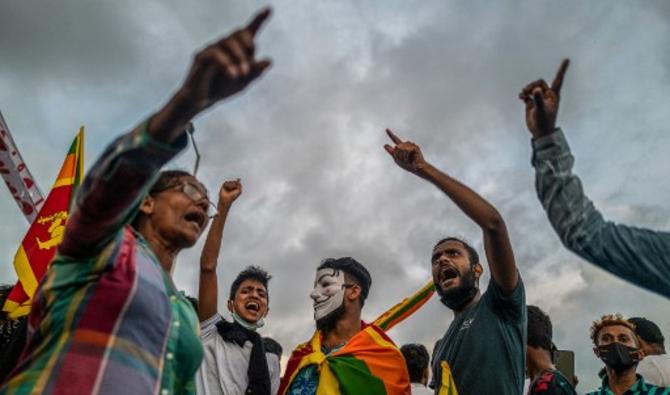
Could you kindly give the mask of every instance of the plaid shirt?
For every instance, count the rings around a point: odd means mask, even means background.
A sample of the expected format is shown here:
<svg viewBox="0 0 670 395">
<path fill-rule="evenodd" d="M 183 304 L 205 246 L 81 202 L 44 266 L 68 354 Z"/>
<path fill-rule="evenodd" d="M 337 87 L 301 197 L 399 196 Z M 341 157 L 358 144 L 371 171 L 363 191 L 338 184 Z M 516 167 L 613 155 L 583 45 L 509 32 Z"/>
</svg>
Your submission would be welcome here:
<svg viewBox="0 0 670 395">
<path fill-rule="evenodd" d="M 638 374 L 637 376 L 637 380 L 633 386 L 626 391 L 623 395 L 670 395 L 670 388 L 659 387 L 645 382 L 643 377 Z M 602 386 L 596 391 L 590 392 L 586 395 L 614 395 L 614 392 L 611 391 L 608 385 L 608 378 L 607 376 L 603 379 Z"/>
<path fill-rule="evenodd" d="M 90 171 L 77 195 L 76 205 L 68 221 L 63 243 L 36 293 L 29 319 L 29 339 L 20 361 L 0 394 L 194 394 L 194 375 L 202 359 L 203 352 L 199 337 L 197 316 L 183 294 L 177 292 L 168 274 L 163 270 L 154 254 L 141 237 L 128 226 L 161 167 L 186 146 L 185 133 L 171 146 L 158 143 L 146 133 L 146 121 L 132 132 L 121 137 L 111 144 Z"/>
</svg>

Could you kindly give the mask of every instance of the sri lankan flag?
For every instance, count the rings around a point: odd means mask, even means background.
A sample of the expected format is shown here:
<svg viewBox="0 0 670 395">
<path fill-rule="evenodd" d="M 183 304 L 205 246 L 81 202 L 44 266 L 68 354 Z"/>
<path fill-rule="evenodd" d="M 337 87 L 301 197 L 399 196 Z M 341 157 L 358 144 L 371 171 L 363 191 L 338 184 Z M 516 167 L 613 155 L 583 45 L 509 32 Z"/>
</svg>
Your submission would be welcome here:
<svg viewBox="0 0 670 395">
<path fill-rule="evenodd" d="M 440 387 L 438 390 L 438 395 L 458 395 L 457 389 L 452 373 L 448 364 L 446 361 L 442 361 L 440 365 L 441 374 Z"/>
<path fill-rule="evenodd" d="M 288 391 L 301 370 L 310 365 L 315 365 L 319 375 L 319 380 L 316 395 L 411 395 L 411 389 L 405 361 L 397 346 L 384 332 L 409 316 L 428 300 L 433 292 L 432 281 L 414 294 L 383 314 L 371 324 L 364 324 L 363 329 L 351 338 L 343 348 L 329 355 L 322 353 L 322 334 L 317 330 L 310 341 L 298 346 L 292 353 L 278 391 L 278 395 L 287 395 Z"/>
<path fill-rule="evenodd" d="M 385 331 L 387 331 L 410 316 L 428 301 L 433 294 L 435 290 L 433 281 L 431 280 L 420 289 L 412 295 L 391 308 L 374 321 L 374 324 Z"/>
<path fill-rule="evenodd" d="M 10 293 L 3 307 L 4 311 L 9 312 L 10 317 L 15 318 L 26 315 L 30 312 L 30 304 L 39 282 L 45 274 L 49 264 L 56 253 L 57 247 L 62 240 L 71 203 L 78 187 L 83 177 L 83 156 L 84 128 L 81 127 L 69 150 L 54 184 L 46 200 L 19 247 L 14 260 L 14 267 L 18 277 L 18 282 Z"/>
</svg>

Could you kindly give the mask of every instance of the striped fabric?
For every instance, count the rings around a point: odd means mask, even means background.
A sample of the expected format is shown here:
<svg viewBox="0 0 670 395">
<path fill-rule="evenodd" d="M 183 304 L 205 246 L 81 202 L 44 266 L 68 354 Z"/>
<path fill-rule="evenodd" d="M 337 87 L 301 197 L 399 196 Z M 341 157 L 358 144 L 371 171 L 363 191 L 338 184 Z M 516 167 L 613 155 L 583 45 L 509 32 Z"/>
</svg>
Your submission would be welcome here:
<svg viewBox="0 0 670 395">
<path fill-rule="evenodd" d="M 458 395 L 457 387 L 454 380 L 450 367 L 446 361 L 442 361 L 440 365 L 441 369 L 441 374 L 440 387 L 437 392 L 437 395 Z"/>
<path fill-rule="evenodd" d="M 435 291 L 434 282 L 431 280 L 420 289 L 412 295 L 391 308 L 374 321 L 374 324 L 385 331 L 392 329 L 397 324 L 406 319 L 426 303 L 432 296 Z"/>
<path fill-rule="evenodd" d="M 403 356 L 397 347 L 385 332 L 406 318 L 429 300 L 435 290 L 431 281 L 413 295 L 405 299 L 383 314 L 370 325 L 363 323 L 363 329 L 351 338 L 344 347 L 328 355 L 322 352 L 322 334 L 317 330 L 310 341 L 296 347 L 288 361 L 287 368 L 280 386 L 278 395 L 288 395 L 292 384 L 302 370 L 311 366 L 316 366 L 318 370 L 318 380 L 316 395 L 409 395 L 411 391 L 407 369 Z"/>
<path fill-rule="evenodd" d="M 645 382 L 644 378 L 638 374 L 637 376 L 637 380 L 633 386 L 623 393 L 625 395 L 670 395 L 670 388 L 656 386 Z M 609 388 L 607 376 L 603 380 L 602 387 L 595 391 L 587 393 L 587 395 L 614 395 L 614 392 Z"/>
<path fill-rule="evenodd" d="M 82 127 L 71 145 L 57 177 L 47 198 L 25 236 L 15 256 L 14 267 L 18 277 L 17 283 L 8 296 L 2 310 L 8 312 L 11 318 L 16 318 L 27 315 L 30 311 L 31 302 L 39 282 L 43 277 L 49 264 L 55 256 L 58 245 L 62 240 L 65 227 L 72 201 L 83 175 L 83 160 L 84 132 Z"/>
<path fill-rule="evenodd" d="M 403 356 L 391 339 L 387 337 L 383 330 L 373 325 L 368 325 L 350 339 L 344 347 L 330 355 L 326 356 L 321 350 L 321 333 L 317 330 L 309 342 L 299 346 L 294 350 L 289 360 L 278 394 L 285 395 L 299 372 L 310 365 L 317 365 L 319 372 L 319 379 L 316 395 L 407 395 L 411 393 L 408 373 Z"/>
<path fill-rule="evenodd" d="M 77 196 L 77 205 L 71 214 L 59 252 L 37 290 L 29 319 L 29 334 L 28 343 L 19 363 L 8 382 L 0 390 L 0 394 L 194 394 L 194 375 L 202 359 L 203 350 L 199 339 L 197 316 L 185 296 L 177 292 L 168 274 L 163 270 L 154 254 L 143 240 L 126 225 L 135 214 L 139 203 L 148 190 L 161 166 L 187 144 L 185 134 L 171 147 L 154 142 L 146 132 L 146 122 L 133 132 L 121 137 L 109 147 L 90 171 Z"/>
</svg>

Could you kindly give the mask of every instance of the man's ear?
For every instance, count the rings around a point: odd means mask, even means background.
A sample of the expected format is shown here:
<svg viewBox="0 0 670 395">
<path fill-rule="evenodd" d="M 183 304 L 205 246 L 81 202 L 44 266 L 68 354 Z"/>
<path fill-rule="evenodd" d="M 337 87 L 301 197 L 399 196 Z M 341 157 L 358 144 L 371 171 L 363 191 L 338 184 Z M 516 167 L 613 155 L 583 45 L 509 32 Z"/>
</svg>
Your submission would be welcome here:
<svg viewBox="0 0 670 395">
<path fill-rule="evenodd" d="M 600 353 L 597 347 L 593 347 L 593 351 L 596 356 L 596 357 L 600 358 Z"/>
<path fill-rule="evenodd" d="M 480 263 L 476 263 L 474 267 L 475 277 L 477 279 L 479 279 L 483 273 L 483 268 L 481 264 Z"/>
<path fill-rule="evenodd" d="M 154 209 L 155 203 L 155 199 L 151 196 L 147 195 L 143 200 L 140 205 L 139 207 L 139 211 L 143 214 L 147 215 L 147 216 L 152 214 Z"/>
<path fill-rule="evenodd" d="M 639 348 L 638 351 L 639 359 L 640 361 L 644 359 L 646 355 L 645 351 L 643 350 L 645 349 Z"/>
<path fill-rule="evenodd" d="M 233 313 L 234 311 L 234 301 L 232 300 L 228 300 L 227 305 L 227 309 L 228 307 L 229 312 Z"/>
<path fill-rule="evenodd" d="M 351 302 L 353 302 L 362 297 L 362 291 L 360 286 L 354 284 L 353 286 L 347 288 L 347 292 L 345 292 L 345 297 Z"/>
</svg>

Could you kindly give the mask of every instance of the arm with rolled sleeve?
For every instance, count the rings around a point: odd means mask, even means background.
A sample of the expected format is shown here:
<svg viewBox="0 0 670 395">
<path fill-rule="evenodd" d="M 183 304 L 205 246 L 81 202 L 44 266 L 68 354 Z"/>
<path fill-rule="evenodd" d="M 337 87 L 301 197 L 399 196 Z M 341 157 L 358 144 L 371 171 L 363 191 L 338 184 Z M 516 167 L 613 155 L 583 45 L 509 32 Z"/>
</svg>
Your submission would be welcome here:
<svg viewBox="0 0 670 395">
<path fill-rule="evenodd" d="M 157 141 L 147 130 L 148 120 L 131 132 L 117 138 L 105 151 L 89 171 L 76 196 L 73 212 L 68 220 L 63 242 L 59 247 L 59 254 L 72 258 L 87 258 L 95 255 L 114 238 L 120 229 L 132 220 L 140 203 L 150 188 L 161 167 L 186 146 L 187 138 L 185 131 L 171 143 Z"/>
<path fill-rule="evenodd" d="M 634 284 L 670 298 L 670 233 L 626 226 L 607 221 L 584 193 L 580 179 L 572 171 L 574 160 L 564 135 L 559 128 L 553 133 L 534 140 L 532 163 L 536 170 L 536 191 L 551 223 L 564 245 L 573 252 L 599 267 Z"/>
</svg>

